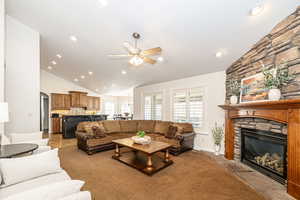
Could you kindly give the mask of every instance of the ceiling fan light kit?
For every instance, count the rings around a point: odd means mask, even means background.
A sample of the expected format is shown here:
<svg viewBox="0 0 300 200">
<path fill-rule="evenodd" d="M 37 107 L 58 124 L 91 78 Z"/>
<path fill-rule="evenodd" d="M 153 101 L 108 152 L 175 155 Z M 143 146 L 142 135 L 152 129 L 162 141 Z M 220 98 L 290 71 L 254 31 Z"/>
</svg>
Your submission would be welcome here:
<svg viewBox="0 0 300 200">
<path fill-rule="evenodd" d="M 142 50 L 137 47 L 137 42 L 141 37 L 141 35 L 140 34 L 135 32 L 132 35 L 135 41 L 135 45 L 133 46 L 128 42 L 124 42 L 123 45 L 128 54 L 120 55 L 108 55 L 111 57 L 131 57 L 129 61 L 130 64 L 136 66 L 138 66 L 144 63 L 145 62 L 150 64 L 154 64 L 158 61 L 146 56 L 151 56 L 159 54 L 163 51 L 162 50 L 160 47 L 153 48 L 146 50 Z"/>
</svg>

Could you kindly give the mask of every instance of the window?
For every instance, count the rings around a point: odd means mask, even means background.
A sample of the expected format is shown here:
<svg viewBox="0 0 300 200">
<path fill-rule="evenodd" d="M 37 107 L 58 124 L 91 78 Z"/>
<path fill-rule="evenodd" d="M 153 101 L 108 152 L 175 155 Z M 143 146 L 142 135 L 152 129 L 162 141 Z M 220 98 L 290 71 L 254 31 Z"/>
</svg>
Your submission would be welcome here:
<svg viewBox="0 0 300 200">
<path fill-rule="evenodd" d="M 199 128 L 203 127 L 203 108 L 204 110 L 203 101 L 203 93 L 204 93 L 202 88 L 193 88 L 191 89 L 187 89 L 175 90 L 173 94 L 173 121 L 178 122 L 189 122 L 193 124 L 194 128 Z"/>
<path fill-rule="evenodd" d="M 104 108 L 105 114 L 109 115 L 108 116 L 108 119 L 113 119 L 113 115 L 115 114 L 115 106 L 113 102 L 105 102 L 105 106 Z"/>
<path fill-rule="evenodd" d="M 122 104 L 121 107 L 121 112 L 122 114 L 127 113 L 131 113 L 131 106 L 128 104 Z"/>
<path fill-rule="evenodd" d="M 149 95 L 145 96 L 144 101 L 144 119 L 147 120 L 161 120 L 162 118 L 162 94 L 152 94 L 154 95 Z"/>
</svg>

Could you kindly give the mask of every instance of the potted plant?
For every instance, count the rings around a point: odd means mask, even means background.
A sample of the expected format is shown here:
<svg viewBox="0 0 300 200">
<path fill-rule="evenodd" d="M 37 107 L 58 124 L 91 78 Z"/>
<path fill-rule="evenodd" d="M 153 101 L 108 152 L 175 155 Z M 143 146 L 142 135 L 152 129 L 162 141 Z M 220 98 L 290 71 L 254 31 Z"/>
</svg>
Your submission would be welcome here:
<svg viewBox="0 0 300 200">
<path fill-rule="evenodd" d="M 215 155 L 219 155 L 220 153 L 221 147 L 221 143 L 223 139 L 224 133 L 223 126 L 218 126 L 216 122 L 215 125 L 215 126 L 216 127 L 212 128 L 212 135 L 214 140 L 215 150 Z"/>
<path fill-rule="evenodd" d="M 240 93 L 240 82 L 236 80 L 230 80 L 229 83 L 229 92 L 231 96 L 230 99 L 230 104 L 237 104 L 238 102 L 238 97 Z"/>
<path fill-rule="evenodd" d="M 268 96 L 269 100 L 279 100 L 281 97 L 281 90 L 283 86 L 288 84 L 289 83 L 293 80 L 294 80 L 296 76 L 295 73 L 291 74 L 290 74 L 286 65 L 282 65 L 277 67 L 274 69 L 269 69 L 263 68 L 264 82 L 265 87 L 268 89 L 269 89 Z"/>
</svg>

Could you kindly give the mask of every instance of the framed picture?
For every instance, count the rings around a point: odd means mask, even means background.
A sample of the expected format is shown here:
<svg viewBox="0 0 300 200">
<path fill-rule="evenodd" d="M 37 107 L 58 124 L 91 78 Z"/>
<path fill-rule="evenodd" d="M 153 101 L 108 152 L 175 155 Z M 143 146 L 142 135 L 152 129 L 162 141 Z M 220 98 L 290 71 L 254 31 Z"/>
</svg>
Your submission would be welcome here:
<svg viewBox="0 0 300 200">
<path fill-rule="evenodd" d="M 268 99 L 268 89 L 265 88 L 264 83 L 264 77 L 263 73 L 259 73 L 249 77 L 245 78 L 241 80 L 241 88 L 240 99 L 240 103 L 243 103 L 257 101 L 267 101 Z"/>
</svg>

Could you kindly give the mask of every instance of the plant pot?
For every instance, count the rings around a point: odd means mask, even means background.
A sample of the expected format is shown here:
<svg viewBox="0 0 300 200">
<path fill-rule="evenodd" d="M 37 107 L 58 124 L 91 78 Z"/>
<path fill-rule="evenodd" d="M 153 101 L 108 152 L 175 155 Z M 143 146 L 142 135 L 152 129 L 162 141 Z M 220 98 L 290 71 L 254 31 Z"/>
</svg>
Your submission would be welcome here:
<svg viewBox="0 0 300 200">
<path fill-rule="evenodd" d="M 221 146 L 220 144 L 215 144 L 215 155 L 219 156 L 218 155 L 220 154 Z"/>
<path fill-rule="evenodd" d="M 235 95 L 234 95 L 230 97 L 230 104 L 237 104 L 238 102 L 238 97 Z"/>
<path fill-rule="evenodd" d="M 275 101 L 280 99 L 281 97 L 281 93 L 280 89 L 274 88 L 275 89 L 270 89 L 268 93 L 268 96 L 269 100 Z"/>
</svg>

